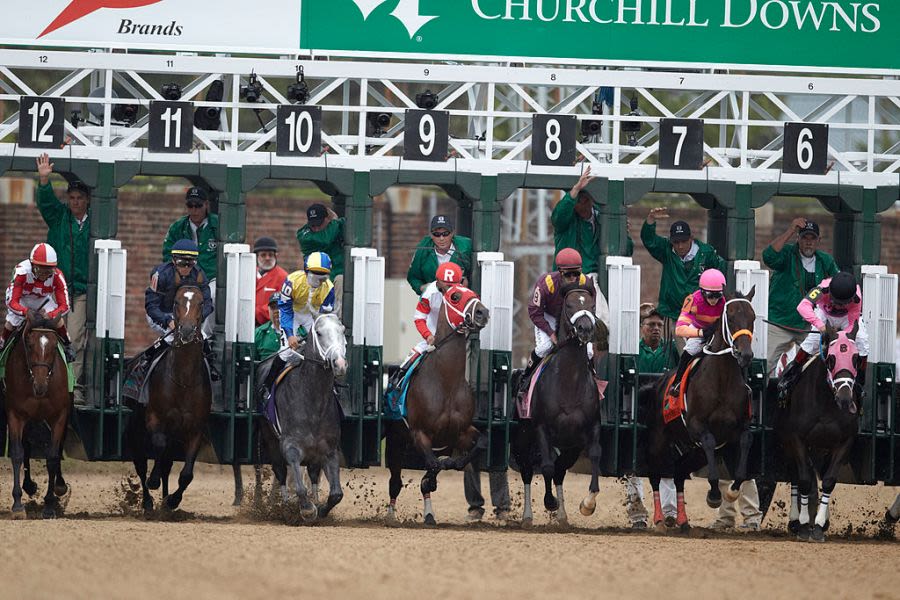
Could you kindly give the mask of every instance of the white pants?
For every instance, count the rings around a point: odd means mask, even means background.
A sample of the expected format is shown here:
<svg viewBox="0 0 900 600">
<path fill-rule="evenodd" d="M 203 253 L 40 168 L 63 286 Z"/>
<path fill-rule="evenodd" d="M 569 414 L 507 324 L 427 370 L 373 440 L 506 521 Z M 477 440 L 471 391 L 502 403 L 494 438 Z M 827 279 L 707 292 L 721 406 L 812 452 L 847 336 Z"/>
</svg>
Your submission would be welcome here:
<svg viewBox="0 0 900 600">
<path fill-rule="evenodd" d="M 20 302 L 24 307 L 37 310 L 43 305 L 42 311 L 49 313 L 59 307 L 52 295 L 42 299 L 33 295 L 22 296 Z M 7 307 L 6 322 L 10 324 L 13 328 L 19 327 L 25 320 L 25 315 L 16 311 L 9 307 L 12 289 L 9 287 L 6 293 L 6 303 Z"/>
<path fill-rule="evenodd" d="M 302 359 L 298 352 L 291 348 L 288 342 L 288 336 L 283 328 L 280 332 L 280 349 L 277 355 L 287 364 L 296 364 Z"/>
<path fill-rule="evenodd" d="M 828 315 L 818 306 L 815 310 L 816 316 L 824 323 L 840 330 L 846 329 L 850 323 L 847 315 L 839 316 Z M 858 330 L 855 341 L 860 356 L 865 358 L 868 354 L 869 348 L 867 332 L 864 321 L 861 316 L 858 320 Z M 809 334 L 801 344 L 801 348 L 810 355 L 816 354 L 820 349 L 821 335 L 817 332 Z"/>
<path fill-rule="evenodd" d="M 633 523 L 642 521 L 646 522 L 649 516 L 643 502 L 644 498 L 643 481 L 640 477 L 632 476 L 625 476 L 626 498 L 626 508 L 629 519 Z M 660 482 L 660 495 L 663 517 L 677 517 L 677 495 L 673 478 L 662 478 Z"/>
<path fill-rule="evenodd" d="M 534 328 L 535 334 L 535 352 L 539 358 L 544 358 L 550 352 L 553 346 L 550 336 L 546 334 L 543 330 L 535 326 Z M 551 315 L 544 313 L 544 317 L 552 329 L 557 329 L 557 320 Z M 593 358 L 593 348 L 592 343 L 587 343 L 588 358 Z"/>
<path fill-rule="evenodd" d="M 788 331 L 769 323 L 767 338 L 767 366 L 770 378 L 774 376 L 776 369 L 783 354 L 789 353 L 794 345 L 798 345 L 802 343 L 806 335 L 802 333 Z"/>
<path fill-rule="evenodd" d="M 740 496 L 736 502 L 730 502 L 724 498 L 725 491 L 732 485 L 732 480 L 719 480 L 719 487 L 723 497 L 722 503 L 717 512 L 717 521 L 730 526 L 735 526 L 737 512 L 735 508 L 736 503 L 744 523 L 759 525 L 763 517 L 760 507 L 760 500 L 756 481 L 751 479 L 743 482 L 740 488 Z"/>
<path fill-rule="evenodd" d="M 210 294 L 214 310 L 202 323 L 202 332 L 205 339 L 214 336 L 215 322 L 216 283 L 216 279 L 210 279 L 209 284 Z"/>
<path fill-rule="evenodd" d="M 687 339 L 684 345 L 684 351 L 689 353 L 691 356 L 695 356 L 699 355 L 702 351 L 704 345 L 703 338 L 699 337 L 693 338 L 687 338 Z"/>
</svg>

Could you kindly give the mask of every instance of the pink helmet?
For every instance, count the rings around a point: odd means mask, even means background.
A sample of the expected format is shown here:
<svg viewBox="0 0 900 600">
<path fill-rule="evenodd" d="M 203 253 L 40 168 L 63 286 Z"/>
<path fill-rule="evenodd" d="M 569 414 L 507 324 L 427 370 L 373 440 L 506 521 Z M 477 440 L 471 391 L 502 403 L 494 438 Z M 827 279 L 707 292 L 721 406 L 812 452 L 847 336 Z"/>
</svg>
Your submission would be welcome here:
<svg viewBox="0 0 900 600">
<path fill-rule="evenodd" d="M 699 286 L 702 290 L 718 292 L 723 291 L 726 283 L 726 279 L 722 272 L 716 269 L 706 269 L 701 275 L 699 282 Z"/>
</svg>

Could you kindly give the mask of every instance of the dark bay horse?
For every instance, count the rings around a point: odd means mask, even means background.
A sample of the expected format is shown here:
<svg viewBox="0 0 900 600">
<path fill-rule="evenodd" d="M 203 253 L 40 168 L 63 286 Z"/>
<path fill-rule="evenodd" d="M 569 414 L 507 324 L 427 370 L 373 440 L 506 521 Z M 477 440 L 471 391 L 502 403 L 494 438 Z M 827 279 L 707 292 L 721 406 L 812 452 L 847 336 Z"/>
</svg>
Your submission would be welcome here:
<svg viewBox="0 0 900 600">
<path fill-rule="evenodd" d="M 323 314 L 316 319 L 302 353 L 303 361 L 286 374 L 278 386 L 275 397 L 280 433 L 267 421 L 262 431 L 272 463 L 275 476 L 281 487 L 282 498 L 286 501 L 292 500 L 286 486 L 287 470 L 290 466 L 294 481 L 294 492 L 300 503 L 300 516 L 304 520 L 326 517 L 343 498 L 340 477 L 341 413 L 333 392 L 335 377 L 342 377 L 347 371 L 345 327 L 335 314 Z M 325 504 L 317 506 L 319 476 L 323 469 L 329 484 L 329 495 Z M 312 494 L 308 492 L 304 484 L 301 469 L 302 465 L 307 467 L 312 485 Z"/>
<path fill-rule="evenodd" d="M 59 339 L 55 330 L 55 323 L 29 311 L 22 333 L 7 359 L 5 379 L 6 395 L 5 401 L 9 436 L 9 446 L 14 479 L 12 519 L 26 519 L 25 509 L 21 501 L 20 469 L 25 459 L 23 437 L 26 423 L 47 422 L 51 435 L 47 458 L 48 488 L 44 500 L 43 518 L 55 518 L 59 497 L 65 495 L 68 489 L 61 472 L 62 447 L 72 406 L 72 396 L 68 389 L 67 366 L 58 349 Z M 36 491 L 33 481 L 26 476 L 32 490 Z"/>
<path fill-rule="evenodd" d="M 561 318 L 557 326 L 558 346 L 546 361 L 543 371 L 535 386 L 531 402 L 531 419 L 521 419 L 517 436 L 511 447 L 519 465 L 525 492 L 524 499 L 523 526 L 532 526 L 531 487 L 535 464 L 539 464 L 545 483 L 544 505 L 562 524 L 567 522 L 563 491 L 563 483 L 567 470 L 572 467 L 585 448 L 591 463 L 591 477 L 588 496 L 581 503 L 581 512 L 586 515 L 594 514 L 599 488 L 601 445 L 600 397 L 586 345 L 594 339 L 597 320 L 592 311 L 596 301 L 590 290 L 576 284 L 563 287 L 565 301 Z M 551 484 L 555 484 L 558 496 L 554 497 Z"/>
<path fill-rule="evenodd" d="M 407 448 L 412 445 L 425 460 L 426 471 L 420 486 L 424 501 L 424 520 L 429 526 L 436 523 L 430 496 L 437 487 L 437 476 L 440 470 L 462 469 L 475 457 L 480 448 L 478 430 L 472 425 L 475 409 L 473 393 L 465 376 L 468 333 L 481 330 L 488 323 L 489 313 L 475 292 L 462 286 L 453 286 L 445 293 L 434 344 L 436 350 L 425 355 L 411 376 L 407 398 L 407 421 L 390 421 L 386 427 L 386 464 L 390 471 L 388 522 L 396 521 L 396 499 L 402 487 L 401 472 Z M 439 461 L 434 452 L 444 450 L 458 453 L 457 457 Z"/>
<path fill-rule="evenodd" d="M 141 480 L 144 510 L 148 512 L 153 509 L 153 501 L 149 491 L 163 487 L 164 505 L 169 510 L 177 509 L 193 477 L 193 469 L 211 409 L 212 394 L 210 377 L 204 360 L 201 328 L 203 299 L 201 290 L 194 286 L 182 286 L 176 291 L 174 303 L 174 338 L 171 345 L 150 374 L 147 382 L 149 401 L 146 407 L 138 405 L 130 420 L 127 436 L 132 450 L 136 472 Z M 184 449 L 184 466 L 179 476 L 177 490 L 168 496 L 168 477 L 173 464 L 175 451 L 180 444 Z M 152 448 L 155 458 L 152 472 L 147 477 L 148 447 Z"/>
<path fill-rule="evenodd" d="M 792 499 L 789 528 L 802 541 L 824 542 L 828 520 L 830 499 L 835 487 L 839 469 L 845 464 L 859 429 L 859 399 L 855 386 L 859 357 L 855 341 L 858 324 L 849 334 L 828 329 L 823 338 L 823 346 L 827 352 L 825 360 L 816 357 L 800 375 L 784 407 L 779 407 L 776 420 L 776 429 L 787 457 L 792 461 L 791 494 Z M 815 484 L 817 469 L 821 475 L 822 485 L 818 510 L 813 522 L 809 497 Z M 825 460 L 813 460 L 813 452 L 824 453 Z"/>
<path fill-rule="evenodd" d="M 753 359 L 752 342 L 755 315 L 751 303 L 755 291 L 754 287 L 745 297 L 740 294 L 726 302 L 722 316 L 713 326 L 714 333 L 691 377 L 685 399 L 687 409 L 683 417 L 666 424 L 661 413 L 669 377 L 663 378 L 653 386 L 643 389 L 641 394 L 649 424 L 649 443 L 647 458 L 654 498 L 654 523 L 659 526 L 663 521 L 659 490 L 660 477 L 673 477 L 676 486 L 678 514 L 675 525 L 685 529 L 689 527 L 684 501 L 684 481 L 693 472 L 706 465 L 710 488 L 707 495 L 707 504 L 714 509 L 721 505 L 722 497 L 720 490 L 716 451 L 727 444 L 740 444 L 736 452 L 729 452 L 729 469 L 734 480 L 724 496 L 731 502 L 739 497 L 741 484 L 746 480 L 752 437 L 749 428 L 749 393 L 744 372 Z"/>
</svg>

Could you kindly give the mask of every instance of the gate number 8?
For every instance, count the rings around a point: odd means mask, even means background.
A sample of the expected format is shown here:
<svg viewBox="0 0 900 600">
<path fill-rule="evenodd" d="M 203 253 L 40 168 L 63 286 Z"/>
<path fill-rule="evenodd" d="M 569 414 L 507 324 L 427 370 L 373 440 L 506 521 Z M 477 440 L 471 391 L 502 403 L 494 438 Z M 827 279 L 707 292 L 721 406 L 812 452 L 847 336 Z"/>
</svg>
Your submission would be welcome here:
<svg viewBox="0 0 900 600">
<path fill-rule="evenodd" d="M 552 161 L 558 161 L 562 152 L 562 146 L 560 138 L 561 128 L 559 121 L 555 119 L 547 120 L 546 129 L 547 139 L 545 145 L 545 153 L 548 159 Z"/>
</svg>

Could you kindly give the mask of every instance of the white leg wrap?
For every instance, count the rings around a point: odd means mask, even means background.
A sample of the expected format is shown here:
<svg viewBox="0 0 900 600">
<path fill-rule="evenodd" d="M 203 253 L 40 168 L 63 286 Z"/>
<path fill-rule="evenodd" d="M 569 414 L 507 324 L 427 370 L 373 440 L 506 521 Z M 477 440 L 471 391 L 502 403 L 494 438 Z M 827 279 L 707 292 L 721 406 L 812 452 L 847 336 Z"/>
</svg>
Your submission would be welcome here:
<svg viewBox="0 0 900 600">
<path fill-rule="evenodd" d="M 829 494 L 822 492 L 820 498 L 820 502 L 815 520 L 815 524 L 823 528 L 828 518 L 828 513 L 831 494 Z"/>
<path fill-rule="evenodd" d="M 432 501 L 430 497 L 424 499 L 424 515 L 426 515 L 430 514 L 433 516 L 434 514 L 432 505 Z"/>
<path fill-rule="evenodd" d="M 900 495 L 899 493 L 890 509 L 891 515 L 896 518 L 900 518 Z"/>
<path fill-rule="evenodd" d="M 563 485 L 557 485 L 556 488 L 558 503 L 559 507 L 557 513 L 558 517 L 561 519 L 566 519 L 567 516 L 565 508 Z"/>
<path fill-rule="evenodd" d="M 808 524 L 810 520 L 809 509 L 808 511 L 809 503 L 809 496 L 801 494 L 799 503 L 800 507 L 799 522 L 802 524 Z"/>
<path fill-rule="evenodd" d="M 798 485 L 791 485 L 791 505 L 789 517 L 789 521 L 795 521 L 799 519 L 800 510 L 799 509 L 799 502 L 798 498 L 799 494 Z"/>
<path fill-rule="evenodd" d="M 531 490 L 531 485 L 524 485 L 524 500 L 523 519 L 528 520 L 533 519 L 532 507 Z"/>
</svg>

